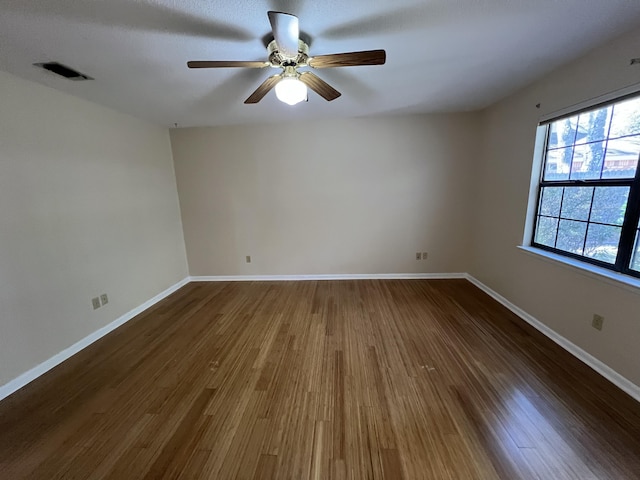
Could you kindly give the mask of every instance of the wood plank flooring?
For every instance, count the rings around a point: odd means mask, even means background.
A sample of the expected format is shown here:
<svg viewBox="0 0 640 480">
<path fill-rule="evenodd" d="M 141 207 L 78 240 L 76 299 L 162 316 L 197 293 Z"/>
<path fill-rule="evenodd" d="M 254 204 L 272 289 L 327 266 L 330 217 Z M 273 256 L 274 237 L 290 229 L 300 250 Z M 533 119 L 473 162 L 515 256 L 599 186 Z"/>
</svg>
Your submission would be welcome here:
<svg viewBox="0 0 640 480">
<path fill-rule="evenodd" d="M 0 403 L 0 478 L 5 479 L 422 479 L 617 479 L 640 479 L 640 405 L 463 279 L 348 281 L 192 283 Z"/>
</svg>

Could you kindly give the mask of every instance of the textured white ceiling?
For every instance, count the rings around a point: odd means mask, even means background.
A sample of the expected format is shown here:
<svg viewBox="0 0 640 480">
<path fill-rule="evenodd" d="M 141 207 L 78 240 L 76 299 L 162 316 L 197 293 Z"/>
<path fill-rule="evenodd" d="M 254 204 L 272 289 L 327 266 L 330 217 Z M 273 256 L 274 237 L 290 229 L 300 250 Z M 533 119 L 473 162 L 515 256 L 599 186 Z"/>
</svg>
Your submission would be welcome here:
<svg viewBox="0 0 640 480">
<path fill-rule="evenodd" d="M 235 0 L 0 0 L 0 69 L 159 124 L 171 126 L 219 125 L 380 114 L 473 110 L 487 106 L 561 64 L 607 40 L 640 25 L 640 0 L 371 0 Z M 273 9 L 298 15 L 302 31 L 311 38 L 311 55 L 383 48 L 387 51 L 387 65 L 317 70 L 318 75 L 344 94 L 330 104 L 311 92 L 309 102 L 290 107 L 276 101 L 273 91 L 257 105 L 243 105 L 243 101 L 273 71 L 244 69 L 188 70 L 187 60 L 266 60 L 263 38 L 271 32 L 266 12 Z M 34 62 L 59 61 L 95 78 L 88 82 L 72 82 L 31 66 Z"/>
</svg>

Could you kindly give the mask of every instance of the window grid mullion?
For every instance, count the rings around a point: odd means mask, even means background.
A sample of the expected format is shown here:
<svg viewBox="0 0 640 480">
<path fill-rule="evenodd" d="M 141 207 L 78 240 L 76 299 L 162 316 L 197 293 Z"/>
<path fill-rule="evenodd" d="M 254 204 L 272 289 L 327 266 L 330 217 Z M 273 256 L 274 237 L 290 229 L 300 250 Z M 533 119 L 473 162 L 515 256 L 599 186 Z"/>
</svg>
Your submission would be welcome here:
<svg viewBox="0 0 640 480">
<path fill-rule="evenodd" d="M 560 226 L 560 219 L 562 215 L 562 210 L 566 188 L 564 186 L 563 189 L 561 197 L 560 207 L 559 209 L 557 226 L 555 234 L 554 243 L 554 248 L 557 248 L 558 232 L 559 234 Z"/>
<path fill-rule="evenodd" d="M 594 199 L 595 195 L 595 187 L 592 187 L 592 192 L 590 204 L 589 213 L 587 217 L 587 225 L 583 242 L 583 247 L 582 251 L 584 256 L 586 247 L 586 243 L 589 232 L 590 223 L 593 206 Z M 603 165 L 604 163 L 604 158 L 603 160 Z"/>
<path fill-rule="evenodd" d="M 634 178 L 624 178 L 620 179 L 614 178 L 612 179 L 577 180 L 547 180 L 540 183 L 540 187 L 577 187 L 581 186 L 586 187 L 592 186 L 597 187 L 602 187 L 607 186 L 611 187 L 620 186 L 631 186 L 635 182 Z"/>
<path fill-rule="evenodd" d="M 606 142 L 603 154 L 602 161 L 599 178 L 602 179 L 605 164 L 605 160 L 608 152 L 609 143 L 609 139 L 613 122 L 613 118 L 615 110 L 615 105 L 611 105 L 611 115 L 609 121 L 609 125 L 607 130 L 607 134 L 604 140 L 602 140 Z"/>
<path fill-rule="evenodd" d="M 640 131 L 634 133 L 612 137 L 607 137 L 600 140 L 589 141 L 582 143 L 576 144 L 580 146 L 592 144 L 597 143 L 601 141 L 612 140 L 617 140 L 640 136 Z M 560 150 L 567 147 L 564 146 L 560 147 L 547 148 L 549 152 Z"/>
<path fill-rule="evenodd" d="M 575 155 L 575 146 L 577 138 L 580 115 L 578 115 L 576 119 L 576 123 L 574 137 L 573 141 L 571 145 L 572 151 L 571 159 L 569 169 L 569 179 L 573 178 L 572 177 L 573 167 L 573 162 Z"/>
<path fill-rule="evenodd" d="M 622 228 L 622 225 L 614 224 L 610 223 L 598 222 L 586 220 L 580 220 L 572 218 L 564 217 L 556 217 L 552 215 L 539 214 L 538 217 L 555 219 L 562 220 L 572 221 L 582 223 L 587 223 L 591 225 L 595 225 L 606 226 L 611 227 Z"/>
</svg>

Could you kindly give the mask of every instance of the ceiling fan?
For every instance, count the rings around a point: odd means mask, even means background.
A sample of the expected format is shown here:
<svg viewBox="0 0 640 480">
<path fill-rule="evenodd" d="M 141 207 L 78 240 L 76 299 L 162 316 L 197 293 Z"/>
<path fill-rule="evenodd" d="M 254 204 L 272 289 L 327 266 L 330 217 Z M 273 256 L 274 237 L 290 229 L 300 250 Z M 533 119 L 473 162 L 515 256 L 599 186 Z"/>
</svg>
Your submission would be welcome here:
<svg viewBox="0 0 640 480">
<path fill-rule="evenodd" d="M 326 100 L 331 102 L 342 94 L 313 73 L 308 71 L 297 71 L 302 67 L 311 67 L 315 69 L 367 65 L 380 65 L 386 62 L 386 54 L 384 50 L 373 50 L 315 56 L 309 56 L 309 46 L 300 39 L 299 22 L 297 17 L 288 13 L 269 11 L 268 16 L 272 29 L 274 40 L 267 45 L 268 61 L 188 61 L 188 68 L 264 68 L 268 67 L 281 68 L 282 72 L 268 78 L 245 100 L 244 104 L 257 104 L 274 86 L 277 98 L 290 106 L 307 99 L 307 87 L 314 91 Z"/>
</svg>

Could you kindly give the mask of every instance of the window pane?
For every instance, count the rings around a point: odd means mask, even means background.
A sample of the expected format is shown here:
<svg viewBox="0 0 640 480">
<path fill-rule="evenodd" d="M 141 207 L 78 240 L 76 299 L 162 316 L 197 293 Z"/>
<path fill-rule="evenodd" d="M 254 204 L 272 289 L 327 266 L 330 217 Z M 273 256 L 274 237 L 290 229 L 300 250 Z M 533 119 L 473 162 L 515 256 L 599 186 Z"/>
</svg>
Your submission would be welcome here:
<svg viewBox="0 0 640 480">
<path fill-rule="evenodd" d="M 621 231 L 621 227 L 593 224 L 589 224 L 586 243 L 584 253 L 585 256 L 603 261 L 609 263 L 614 264 L 616 259 Z"/>
<path fill-rule="evenodd" d="M 578 121 L 578 116 L 574 116 L 566 119 L 559 120 L 550 124 L 548 147 L 549 149 L 573 145 L 575 140 L 576 132 L 576 128 Z"/>
<path fill-rule="evenodd" d="M 571 179 L 600 179 L 606 142 L 601 141 L 599 142 L 576 146 L 574 150 L 574 154 L 571 169 Z"/>
<path fill-rule="evenodd" d="M 547 151 L 544 178 L 546 180 L 565 180 L 569 179 L 569 174 L 572 156 L 573 154 L 573 147 L 565 148 Z"/>
<path fill-rule="evenodd" d="M 584 143 L 605 140 L 609 131 L 609 123 L 610 123 L 613 107 L 611 105 L 600 109 L 580 114 L 578 125 L 578 131 L 576 137 L 576 143 Z"/>
<path fill-rule="evenodd" d="M 637 232 L 636 237 L 634 252 L 632 259 L 630 268 L 633 270 L 640 272 L 640 228 Z"/>
<path fill-rule="evenodd" d="M 608 141 L 602 178 L 634 178 L 640 153 L 640 136 L 633 136 Z"/>
<path fill-rule="evenodd" d="M 590 220 L 592 222 L 604 223 L 614 225 L 622 225 L 624 218 L 630 187 L 596 187 L 593 202 Z"/>
<path fill-rule="evenodd" d="M 611 138 L 628 135 L 640 134 L 640 96 L 632 99 L 616 104 L 614 106 L 610 135 Z"/>
<path fill-rule="evenodd" d="M 597 260 L 614 270 L 619 270 L 621 266 L 615 263 L 617 258 L 631 259 L 626 271 L 630 268 L 640 273 L 640 226 L 624 224 L 632 215 L 627 215 L 631 196 L 636 188 L 640 190 L 640 185 L 634 180 L 640 168 L 640 95 L 633 98 L 606 105 L 549 123 L 547 130 L 543 130 L 547 142 L 536 216 L 533 243 L 547 246 L 572 256 L 582 256 L 584 260 Z M 636 232 L 635 245 L 620 244 L 621 233 L 628 228 Z"/>
<path fill-rule="evenodd" d="M 582 256 L 587 226 L 586 222 L 580 222 L 568 220 L 560 220 L 559 225 L 556 246 L 558 249 L 580 255 Z"/>
<path fill-rule="evenodd" d="M 538 217 L 538 223 L 536 229 L 535 235 L 534 242 L 551 247 L 555 247 L 555 242 L 558 223 L 558 219 L 554 218 L 542 217 Z"/>
<path fill-rule="evenodd" d="M 566 187 L 562 203 L 562 208 L 561 217 L 566 219 L 583 220 L 585 221 L 589 219 L 589 215 L 594 187 Z"/>
<path fill-rule="evenodd" d="M 560 215 L 560 210 L 563 188 L 561 187 L 543 187 L 541 197 L 540 214 L 548 216 L 559 217 Z"/>
</svg>

